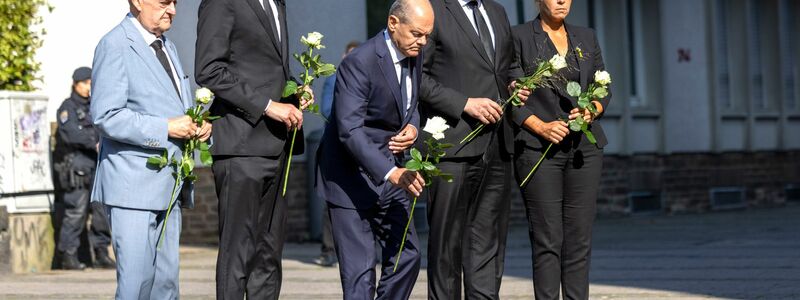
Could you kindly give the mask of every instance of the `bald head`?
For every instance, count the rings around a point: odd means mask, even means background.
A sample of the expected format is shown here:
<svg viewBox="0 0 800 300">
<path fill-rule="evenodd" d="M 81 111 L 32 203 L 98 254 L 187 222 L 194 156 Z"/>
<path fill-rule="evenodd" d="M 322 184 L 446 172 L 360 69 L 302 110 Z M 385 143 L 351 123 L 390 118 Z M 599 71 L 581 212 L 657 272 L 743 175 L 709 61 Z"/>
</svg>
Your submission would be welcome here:
<svg viewBox="0 0 800 300">
<path fill-rule="evenodd" d="M 392 5 L 390 9 L 387 27 L 390 37 L 402 54 L 407 57 L 416 57 L 427 42 L 427 38 L 433 30 L 434 22 L 434 13 L 429 0 L 396 0 Z"/>
</svg>

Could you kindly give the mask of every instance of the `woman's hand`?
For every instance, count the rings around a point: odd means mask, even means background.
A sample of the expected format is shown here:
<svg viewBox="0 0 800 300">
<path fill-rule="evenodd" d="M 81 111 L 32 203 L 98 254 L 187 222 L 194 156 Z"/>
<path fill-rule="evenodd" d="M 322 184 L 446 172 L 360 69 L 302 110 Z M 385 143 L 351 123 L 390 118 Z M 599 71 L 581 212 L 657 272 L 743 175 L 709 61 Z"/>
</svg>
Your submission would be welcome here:
<svg viewBox="0 0 800 300">
<path fill-rule="evenodd" d="M 555 144 L 559 144 L 569 133 L 568 123 L 560 120 L 549 122 L 545 122 L 533 115 L 524 122 L 523 126 L 529 130 L 549 141 Z"/>
<path fill-rule="evenodd" d="M 602 115 L 603 109 L 602 104 L 598 101 L 592 101 L 592 102 L 597 110 L 597 113 L 593 113 L 587 109 L 574 108 L 570 111 L 569 120 L 573 120 L 579 117 L 583 117 L 584 121 L 590 124 L 594 122 L 601 113 Z"/>
</svg>

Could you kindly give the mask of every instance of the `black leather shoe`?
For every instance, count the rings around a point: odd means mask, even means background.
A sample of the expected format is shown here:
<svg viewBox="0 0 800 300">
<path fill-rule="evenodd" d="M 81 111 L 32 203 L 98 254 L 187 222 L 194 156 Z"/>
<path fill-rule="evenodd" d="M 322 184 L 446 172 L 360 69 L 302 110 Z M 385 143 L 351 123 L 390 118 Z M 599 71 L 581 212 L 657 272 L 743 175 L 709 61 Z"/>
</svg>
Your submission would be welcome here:
<svg viewBox="0 0 800 300">
<path fill-rule="evenodd" d="M 94 268 L 105 269 L 116 269 L 116 263 L 108 254 L 107 250 L 101 249 L 95 249 L 95 255 Z"/>
<path fill-rule="evenodd" d="M 85 264 L 81 263 L 78 259 L 76 254 L 72 254 L 64 253 L 62 255 L 61 265 L 63 270 L 83 270 L 86 268 Z"/>
<path fill-rule="evenodd" d="M 331 267 L 336 265 L 337 263 L 336 257 L 333 255 L 320 255 L 318 258 L 314 259 L 314 263 L 320 266 L 327 267 Z"/>
</svg>

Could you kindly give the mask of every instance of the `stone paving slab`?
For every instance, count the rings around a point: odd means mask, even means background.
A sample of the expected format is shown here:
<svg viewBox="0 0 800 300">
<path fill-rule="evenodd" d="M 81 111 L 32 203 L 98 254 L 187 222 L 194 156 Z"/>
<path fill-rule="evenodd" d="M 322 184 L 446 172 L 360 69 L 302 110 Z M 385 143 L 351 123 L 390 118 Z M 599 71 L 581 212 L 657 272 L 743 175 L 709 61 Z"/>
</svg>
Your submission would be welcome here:
<svg viewBox="0 0 800 300">
<path fill-rule="evenodd" d="M 598 220 L 594 235 L 591 280 L 591 299 L 800 299 L 800 205 L 781 208 L 693 215 L 638 217 Z M 27 275 L 0 275 L 0 299 L 110 299 L 115 290 L 115 272 L 107 270 L 88 270 L 83 272 L 54 271 Z M 342 299 L 337 269 L 319 267 L 310 263 L 319 251 L 319 244 L 286 244 L 284 264 L 284 278 L 281 299 Z M 214 272 L 216 249 L 212 247 L 184 246 L 181 250 L 181 299 L 214 299 Z M 501 299 L 532 299 L 530 246 L 526 230 L 523 226 L 510 232 L 505 275 L 501 291 Z M 412 295 L 412 299 L 425 299 L 427 277 L 423 269 Z"/>
</svg>

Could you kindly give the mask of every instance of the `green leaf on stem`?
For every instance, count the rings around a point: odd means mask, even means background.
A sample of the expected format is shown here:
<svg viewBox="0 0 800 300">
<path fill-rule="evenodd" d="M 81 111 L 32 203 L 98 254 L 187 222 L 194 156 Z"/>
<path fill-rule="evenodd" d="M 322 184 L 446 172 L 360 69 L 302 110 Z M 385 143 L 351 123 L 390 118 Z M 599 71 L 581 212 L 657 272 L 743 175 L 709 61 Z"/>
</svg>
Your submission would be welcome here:
<svg viewBox="0 0 800 300">
<path fill-rule="evenodd" d="M 578 106 L 583 109 L 586 109 L 591 104 L 590 99 L 588 96 L 588 95 L 583 94 L 579 97 L 578 102 Z"/>
<path fill-rule="evenodd" d="M 572 81 L 567 84 L 567 92 L 570 96 L 574 97 L 578 97 L 581 93 L 581 88 L 579 84 L 576 82 Z"/>
<path fill-rule="evenodd" d="M 336 67 L 332 64 L 322 64 L 315 70 L 315 74 L 317 74 L 317 76 L 327 77 L 333 75 L 336 71 Z"/>
<path fill-rule="evenodd" d="M 183 177 L 187 177 L 187 176 L 191 175 L 192 172 L 194 168 L 194 161 L 190 159 L 184 159 L 181 163 L 181 170 Z"/>
<path fill-rule="evenodd" d="M 286 82 L 286 85 L 283 91 L 282 96 L 284 98 L 288 97 L 297 93 L 298 87 L 297 83 L 291 80 L 290 80 Z"/>
<path fill-rule="evenodd" d="M 160 156 L 152 156 L 147 159 L 147 164 L 151 165 L 158 168 L 159 169 L 163 169 L 167 164 L 168 163 L 166 157 Z"/>
<path fill-rule="evenodd" d="M 608 94 L 607 88 L 600 86 L 602 87 L 598 87 L 593 91 L 592 96 L 597 99 L 605 98 Z"/>
<path fill-rule="evenodd" d="M 587 129 L 582 130 L 584 134 L 585 134 L 587 138 L 591 143 L 596 145 L 597 143 L 597 142 L 594 136 L 591 131 Z"/>
<path fill-rule="evenodd" d="M 580 121 L 578 121 L 583 119 L 579 117 L 579 118 L 569 121 L 568 125 L 569 125 L 570 130 L 576 132 L 581 131 L 582 126 Z"/>
<path fill-rule="evenodd" d="M 423 170 L 427 172 L 432 172 L 435 170 L 437 170 L 436 166 L 432 163 L 427 161 L 423 161 L 422 164 Z M 431 175 L 433 175 L 432 173 Z"/>
<path fill-rule="evenodd" d="M 208 150 L 202 150 L 201 148 L 200 153 L 200 159 L 203 165 L 208 166 L 212 165 L 213 164 L 213 160 L 212 156 Z"/>
<path fill-rule="evenodd" d="M 420 151 L 415 148 L 413 148 L 410 150 L 411 158 L 419 162 L 422 162 L 422 156 Z"/>
<path fill-rule="evenodd" d="M 212 121 L 222 118 L 219 116 L 210 116 L 206 118 L 206 120 L 211 121 Z"/>
<path fill-rule="evenodd" d="M 185 179 L 186 180 L 190 182 L 194 182 L 199 178 L 194 174 L 193 174 L 186 176 Z"/>
<path fill-rule="evenodd" d="M 420 161 L 414 160 L 410 160 L 406 163 L 405 168 L 411 171 L 419 171 L 422 169 L 422 165 Z"/>
</svg>

